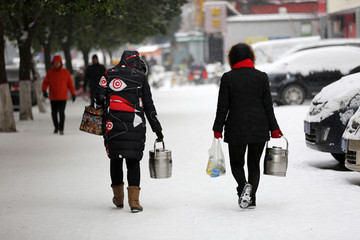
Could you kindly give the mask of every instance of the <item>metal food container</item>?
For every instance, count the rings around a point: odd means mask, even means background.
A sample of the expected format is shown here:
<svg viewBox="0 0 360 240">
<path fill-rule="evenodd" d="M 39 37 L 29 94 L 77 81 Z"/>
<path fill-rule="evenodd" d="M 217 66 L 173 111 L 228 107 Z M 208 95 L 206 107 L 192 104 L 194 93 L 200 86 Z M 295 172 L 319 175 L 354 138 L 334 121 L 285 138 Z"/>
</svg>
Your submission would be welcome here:
<svg viewBox="0 0 360 240">
<path fill-rule="evenodd" d="M 283 136 L 282 136 L 286 141 L 286 149 L 284 149 L 280 147 L 274 146 L 271 148 L 268 147 L 268 141 L 266 144 L 266 150 L 264 162 L 264 174 L 269 175 L 285 177 L 286 175 L 287 168 L 288 164 L 288 140 Z"/>
<path fill-rule="evenodd" d="M 165 144 L 163 140 L 162 142 L 163 148 L 156 148 L 156 144 L 159 141 L 155 141 L 154 145 L 154 149 L 149 151 L 149 163 L 150 177 L 155 179 L 170 178 L 172 174 L 172 162 L 171 151 L 166 149 L 165 148 Z"/>
</svg>

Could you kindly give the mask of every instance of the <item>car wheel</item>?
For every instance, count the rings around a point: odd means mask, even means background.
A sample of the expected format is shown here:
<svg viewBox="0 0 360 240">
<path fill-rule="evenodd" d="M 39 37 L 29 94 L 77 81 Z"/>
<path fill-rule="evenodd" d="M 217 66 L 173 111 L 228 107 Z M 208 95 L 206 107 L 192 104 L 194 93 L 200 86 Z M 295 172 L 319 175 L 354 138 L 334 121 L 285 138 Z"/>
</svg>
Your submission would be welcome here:
<svg viewBox="0 0 360 240">
<path fill-rule="evenodd" d="M 341 154 L 331 153 L 331 154 L 335 159 L 341 163 L 344 163 L 345 161 L 345 154 Z"/>
<path fill-rule="evenodd" d="M 281 96 L 281 100 L 284 104 L 289 105 L 299 105 L 303 103 L 305 98 L 305 92 L 303 88 L 298 85 L 289 85 L 283 89 Z"/>
</svg>

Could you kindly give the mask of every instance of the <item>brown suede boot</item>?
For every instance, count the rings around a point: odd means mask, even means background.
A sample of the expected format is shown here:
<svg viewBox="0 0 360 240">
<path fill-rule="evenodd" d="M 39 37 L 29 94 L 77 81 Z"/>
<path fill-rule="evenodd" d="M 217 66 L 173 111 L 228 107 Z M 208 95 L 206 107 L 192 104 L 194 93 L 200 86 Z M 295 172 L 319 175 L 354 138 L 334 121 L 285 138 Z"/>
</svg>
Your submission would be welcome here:
<svg viewBox="0 0 360 240">
<path fill-rule="evenodd" d="M 130 186 L 126 189 L 128 189 L 128 199 L 129 205 L 131 209 L 132 212 L 135 213 L 142 211 L 143 211 L 143 207 L 140 205 L 139 198 L 140 190 L 141 188 L 137 186 Z"/>
<path fill-rule="evenodd" d="M 124 204 L 124 183 L 123 183 L 119 185 L 111 185 L 114 195 L 113 199 L 113 203 L 119 208 L 123 208 Z"/>
</svg>

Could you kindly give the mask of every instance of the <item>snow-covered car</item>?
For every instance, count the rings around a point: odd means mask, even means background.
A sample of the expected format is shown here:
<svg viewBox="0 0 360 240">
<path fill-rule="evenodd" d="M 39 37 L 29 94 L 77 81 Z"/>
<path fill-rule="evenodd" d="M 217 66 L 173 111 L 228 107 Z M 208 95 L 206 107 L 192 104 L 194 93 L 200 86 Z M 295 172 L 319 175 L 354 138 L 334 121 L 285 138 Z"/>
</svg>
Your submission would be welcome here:
<svg viewBox="0 0 360 240">
<path fill-rule="evenodd" d="M 346 155 L 345 166 L 349 169 L 351 170 L 360 172 L 360 130 L 359 132 L 360 126 L 360 107 L 350 119 L 344 132 L 342 136 L 342 149 L 345 153 Z"/>
<path fill-rule="evenodd" d="M 344 77 L 337 81 L 323 88 L 314 98 L 311 103 L 309 111 L 304 121 L 304 129 L 307 147 L 320 151 L 331 153 L 336 160 L 343 162 L 345 159 L 345 155 L 341 147 L 341 140 L 345 129 L 350 119 L 358 109 L 360 105 L 360 73 L 356 73 Z"/>
<path fill-rule="evenodd" d="M 20 92 L 19 73 L 19 66 L 17 65 L 7 65 L 6 68 L 7 79 L 9 84 L 10 92 L 12 100 L 14 110 L 19 110 L 20 104 Z M 36 105 L 37 103 L 36 93 L 34 85 L 32 84 L 31 94 L 32 104 L 32 105 Z"/>
<path fill-rule="evenodd" d="M 360 47 L 350 46 L 328 46 L 324 47 L 304 50 L 296 52 L 273 63 L 267 72 L 269 77 L 270 89 L 274 102 L 281 104 L 302 104 L 305 99 L 312 99 L 325 86 L 339 79 L 343 76 L 358 71 L 360 64 Z"/>
</svg>

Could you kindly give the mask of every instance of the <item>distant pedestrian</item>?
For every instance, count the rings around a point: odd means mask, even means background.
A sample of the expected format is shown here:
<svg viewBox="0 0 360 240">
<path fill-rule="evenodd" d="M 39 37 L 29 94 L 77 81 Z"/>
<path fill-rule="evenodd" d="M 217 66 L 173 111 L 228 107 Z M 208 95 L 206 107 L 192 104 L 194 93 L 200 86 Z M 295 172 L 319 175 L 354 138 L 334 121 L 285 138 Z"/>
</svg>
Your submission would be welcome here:
<svg viewBox="0 0 360 240">
<path fill-rule="evenodd" d="M 215 138 L 222 138 L 223 127 L 225 126 L 224 141 L 228 143 L 231 169 L 234 177 L 238 185 L 237 192 L 239 198 L 238 203 L 241 208 L 254 208 L 256 205 L 256 194 L 260 178 L 260 159 L 264 148 L 265 142 L 269 140 L 270 131 L 272 138 L 280 138 L 282 134 L 274 114 L 268 78 L 267 74 L 254 68 L 254 64 L 255 56 L 251 46 L 245 43 L 238 43 L 231 47 L 228 56 L 231 71 L 224 73 L 222 77 L 219 91 L 216 117 L 213 128 Z M 246 179 L 244 168 L 246 149 L 247 151 L 248 181 Z"/>
<path fill-rule="evenodd" d="M 94 106 L 94 100 L 96 92 L 98 88 L 98 84 L 101 77 L 104 76 L 106 69 L 104 65 L 100 64 L 98 60 L 98 57 L 95 53 L 92 57 L 92 65 L 88 66 L 86 69 L 85 73 L 84 92 L 86 92 L 86 87 L 89 86 L 91 106 Z"/>
<path fill-rule="evenodd" d="M 62 60 L 61 56 L 57 55 L 53 57 L 52 64 L 52 68 L 47 73 L 42 85 L 43 96 L 50 99 L 51 107 L 51 113 L 54 126 L 54 132 L 55 134 L 59 132 L 62 136 L 64 133 L 65 110 L 67 99 L 68 101 L 68 90 L 70 90 L 72 97 L 72 101 L 75 102 L 75 89 L 73 81 L 71 75 L 69 71 L 63 68 Z M 49 96 L 47 93 L 47 89 L 49 86 Z"/>
<path fill-rule="evenodd" d="M 120 61 L 116 66 L 106 71 L 105 76 L 102 77 L 99 84 L 99 90 L 96 99 L 96 104 L 102 106 L 105 111 L 104 116 L 104 122 L 106 122 L 106 129 L 104 129 L 104 140 L 108 156 L 110 159 L 110 173 L 112 184 L 111 186 L 114 194 L 113 202 L 118 208 L 123 208 L 124 204 L 124 186 L 123 159 L 126 158 L 128 189 L 128 201 L 132 212 L 138 212 L 144 210 L 139 202 L 140 186 L 140 161 L 143 155 L 146 129 L 145 124 L 145 114 L 150 124 L 152 131 L 156 133 L 158 142 L 163 140 L 162 128 L 160 123 L 157 118 L 157 113 L 155 109 L 149 84 L 147 80 L 145 63 L 141 60 L 137 51 L 124 51 Z"/>
</svg>

